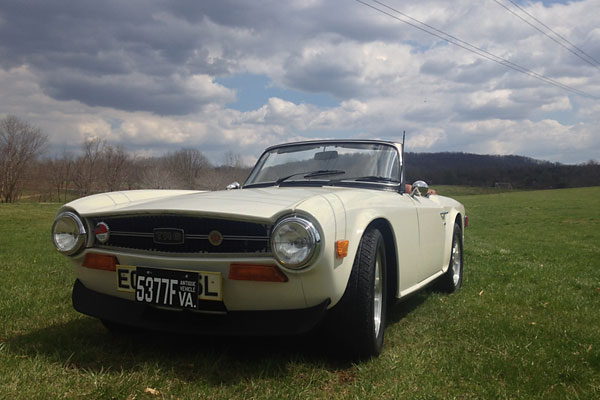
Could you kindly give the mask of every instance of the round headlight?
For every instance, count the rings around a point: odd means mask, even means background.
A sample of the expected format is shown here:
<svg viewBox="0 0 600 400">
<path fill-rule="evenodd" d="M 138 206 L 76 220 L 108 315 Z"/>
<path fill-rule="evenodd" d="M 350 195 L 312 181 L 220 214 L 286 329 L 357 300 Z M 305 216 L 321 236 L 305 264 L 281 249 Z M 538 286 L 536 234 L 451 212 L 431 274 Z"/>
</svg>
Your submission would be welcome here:
<svg viewBox="0 0 600 400">
<path fill-rule="evenodd" d="M 287 217 L 276 224 L 272 232 L 271 241 L 272 249 L 278 261 L 284 266 L 293 269 L 299 269 L 305 266 L 318 252 L 321 240 L 319 233 L 312 223 L 302 218 L 296 217 Z"/>
<path fill-rule="evenodd" d="M 56 217 L 52 229 L 52 235 L 54 244 L 57 250 L 66 255 L 72 255 L 79 251 L 85 244 L 87 236 L 85 228 L 80 218 L 75 214 L 71 212 L 63 212 Z"/>
</svg>

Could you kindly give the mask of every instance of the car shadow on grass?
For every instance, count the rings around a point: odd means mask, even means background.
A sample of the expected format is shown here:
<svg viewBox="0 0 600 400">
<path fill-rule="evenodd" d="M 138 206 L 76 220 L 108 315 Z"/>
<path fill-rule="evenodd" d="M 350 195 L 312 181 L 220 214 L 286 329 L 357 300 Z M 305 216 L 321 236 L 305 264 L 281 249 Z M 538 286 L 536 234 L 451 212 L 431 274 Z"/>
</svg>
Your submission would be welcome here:
<svg viewBox="0 0 600 400">
<path fill-rule="evenodd" d="M 282 377 L 288 374 L 291 364 L 310 364 L 334 371 L 347 369 L 353 365 L 350 361 L 330 356 L 327 346 L 315 333 L 289 337 L 230 337 L 196 336 L 144 331 L 122 334 L 111 333 L 96 319 L 77 315 L 73 320 L 24 333 L 5 340 L 6 348 L 15 358 L 32 359 L 41 357 L 49 362 L 61 365 L 65 368 L 96 372 L 112 371 L 116 373 L 140 371 L 146 368 L 157 369 L 185 381 L 206 380 L 216 385 L 234 383 L 244 379 Z"/>
<path fill-rule="evenodd" d="M 388 310 L 387 317 L 387 326 L 389 327 L 398 322 L 417 309 L 426 301 L 431 294 L 437 292 L 432 287 L 428 287 L 405 298 L 396 304 L 392 305 Z"/>
<path fill-rule="evenodd" d="M 146 368 L 159 370 L 179 379 L 190 382 L 204 380 L 216 385 L 233 384 L 245 379 L 260 378 L 276 378 L 288 376 L 294 365 L 305 364 L 326 369 L 333 372 L 343 371 L 353 367 L 355 362 L 337 351 L 330 341 L 324 340 L 325 334 L 320 328 L 306 335 L 278 337 L 240 337 L 183 335 L 139 330 L 126 333 L 114 333 L 109 331 L 96 319 L 73 313 L 71 320 L 14 336 L 6 341 L 8 351 L 18 358 L 36 358 L 41 356 L 48 362 L 60 365 L 65 368 L 93 372 L 111 371 L 115 373 L 140 371 Z M 390 308 L 388 312 L 388 328 L 419 307 L 426 297 L 419 294 Z"/>
</svg>

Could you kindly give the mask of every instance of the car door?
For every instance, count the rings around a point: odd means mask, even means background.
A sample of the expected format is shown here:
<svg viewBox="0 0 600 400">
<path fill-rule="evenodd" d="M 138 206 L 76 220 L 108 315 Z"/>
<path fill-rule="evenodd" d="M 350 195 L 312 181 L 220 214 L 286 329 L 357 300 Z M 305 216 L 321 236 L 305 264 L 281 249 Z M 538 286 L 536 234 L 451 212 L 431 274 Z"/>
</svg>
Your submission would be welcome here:
<svg viewBox="0 0 600 400">
<path fill-rule="evenodd" d="M 420 257 L 419 276 L 421 282 L 442 269 L 444 248 L 446 213 L 440 203 L 436 195 L 424 197 L 418 196 L 411 196 L 417 211 L 419 238 L 419 249 Z"/>
</svg>

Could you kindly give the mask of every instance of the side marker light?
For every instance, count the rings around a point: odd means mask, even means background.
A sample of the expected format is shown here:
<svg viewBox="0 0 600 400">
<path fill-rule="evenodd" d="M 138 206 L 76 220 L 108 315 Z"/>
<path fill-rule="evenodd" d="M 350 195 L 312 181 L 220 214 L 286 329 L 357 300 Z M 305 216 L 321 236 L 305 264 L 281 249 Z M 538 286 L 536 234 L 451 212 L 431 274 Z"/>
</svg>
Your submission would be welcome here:
<svg viewBox="0 0 600 400">
<path fill-rule="evenodd" d="M 348 251 L 349 241 L 347 240 L 339 240 L 335 242 L 336 252 L 336 257 L 339 258 L 343 258 L 347 256 L 348 255 Z"/>
</svg>

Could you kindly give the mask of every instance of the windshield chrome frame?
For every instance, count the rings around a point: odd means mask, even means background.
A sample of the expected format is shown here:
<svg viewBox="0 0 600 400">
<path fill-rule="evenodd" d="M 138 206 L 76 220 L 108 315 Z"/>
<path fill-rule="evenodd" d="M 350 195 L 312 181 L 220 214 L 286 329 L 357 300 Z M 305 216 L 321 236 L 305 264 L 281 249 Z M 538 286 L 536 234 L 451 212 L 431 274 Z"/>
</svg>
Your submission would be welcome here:
<svg viewBox="0 0 600 400">
<path fill-rule="evenodd" d="M 397 151 L 399 166 L 399 183 L 379 182 L 372 182 L 345 180 L 331 181 L 314 180 L 310 181 L 288 181 L 285 185 L 312 186 L 333 186 L 356 187 L 372 189 L 389 190 L 397 191 L 401 193 L 405 193 L 404 170 L 404 161 L 403 159 L 404 153 L 402 144 L 389 141 L 377 140 L 347 139 L 332 139 L 330 140 L 323 140 L 303 141 L 280 144 L 268 147 L 261 155 L 252 169 L 241 188 L 245 188 L 248 183 L 249 178 L 254 175 L 257 169 L 262 165 L 264 157 L 273 150 L 288 147 L 311 145 L 361 144 L 367 144 L 384 145 L 392 147 Z M 276 186 L 275 182 L 264 182 L 260 183 L 252 183 L 250 187 L 267 187 Z"/>
</svg>

